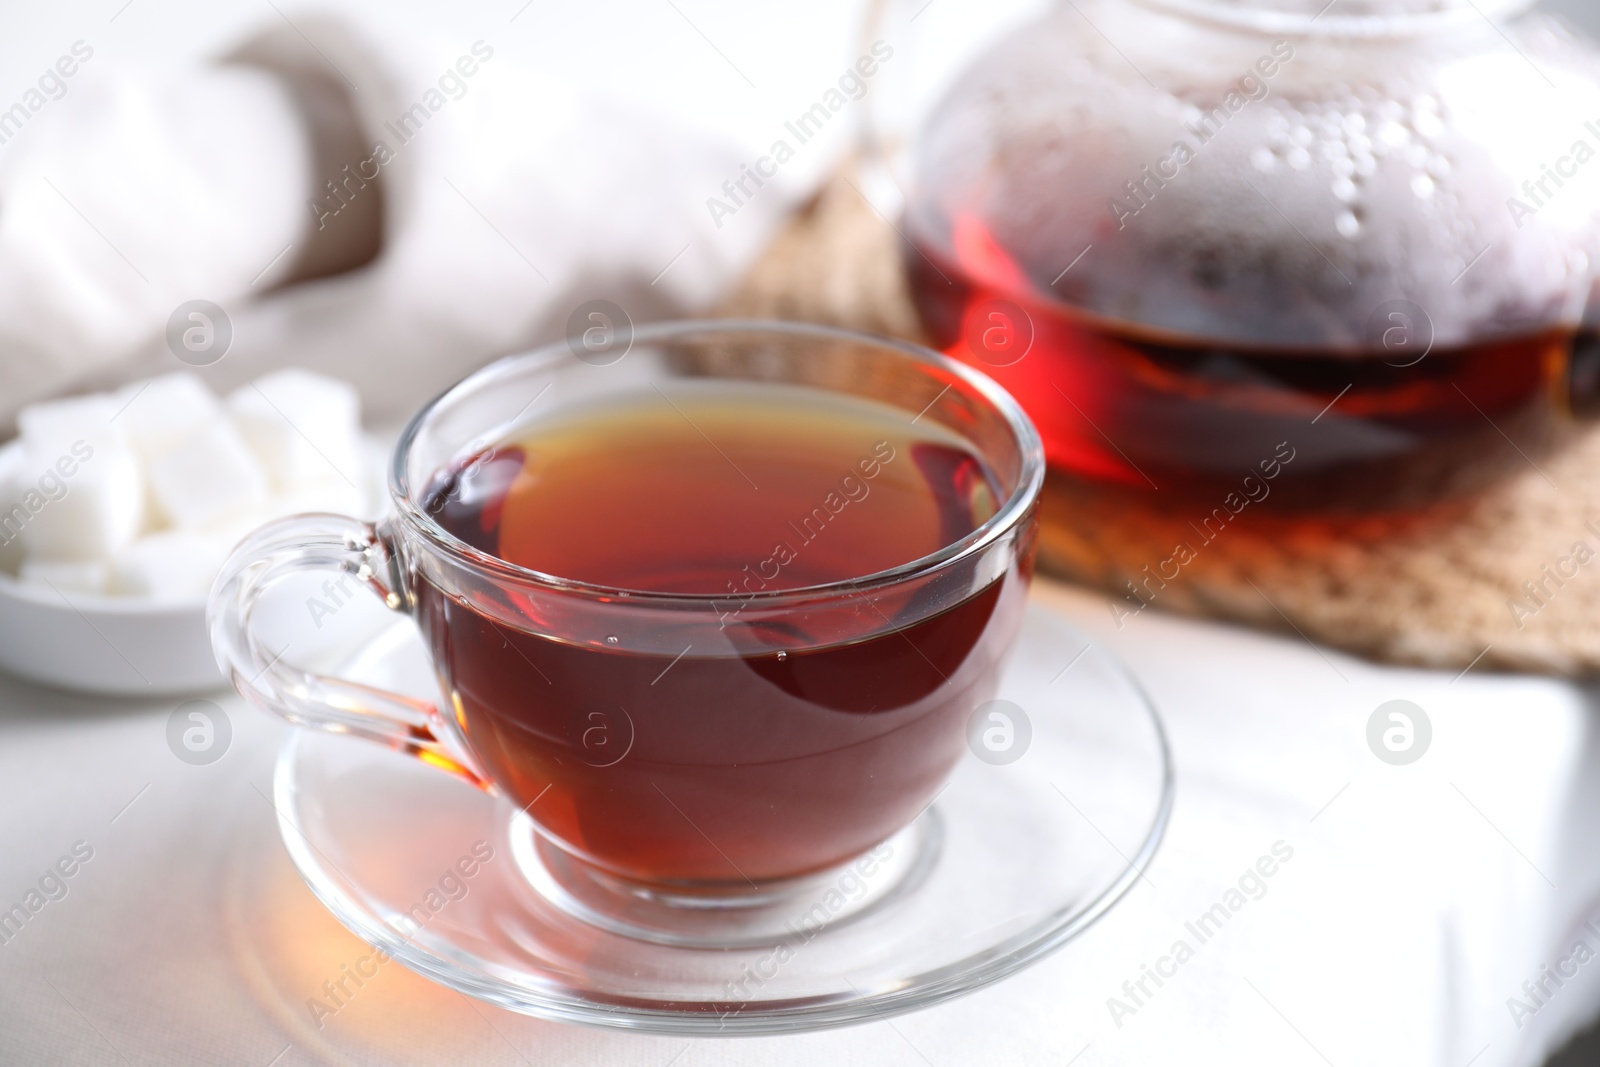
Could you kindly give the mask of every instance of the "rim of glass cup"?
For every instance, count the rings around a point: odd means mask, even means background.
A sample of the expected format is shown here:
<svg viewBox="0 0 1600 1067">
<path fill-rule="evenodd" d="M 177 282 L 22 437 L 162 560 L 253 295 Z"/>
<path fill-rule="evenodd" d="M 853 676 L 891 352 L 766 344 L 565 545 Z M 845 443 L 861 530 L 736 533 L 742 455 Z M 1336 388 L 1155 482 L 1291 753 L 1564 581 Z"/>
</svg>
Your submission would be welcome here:
<svg viewBox="0 0 1600 1067">
<path fill-rule="evenodd" d="M 849 342 L 897 352 L 912 363 L 958 378 L 998 411 L 1016 441 L 1021 460 L 1015 488 L 995 513 L 967 535 L 934 552 L 896 566 L 857 577 L 789 589 L 756 591 L 740 599 L 771 604 L 837 594 L 851 594 L 908 579 L 982 552 L 1027 517 L 1046 478 L 1042 441 L 1031 421 L 1014 398 L 989 377 L 921 345 L 853 330 L 811 324 L 747 319 L 673 320 L 634 328 L 632 347 L 708 334 L 757 334 Z M 633 603 L 705 604 L 726 599 L 723 593 L 671 593 L 584 582 L 514 564 L 477 548 L 451 534 L 426 513 L 412 494 L 407 468 L 412 446 L 433 412 L 452 398 L 482 385 L 484 380 L 537 360 L 555 364 L 574 357 L 564 341 L 501 358 L 473 372 L 431 399 L 408 421 L 393 451 L 387 486 L 398 513 L 435 548 L 486 573 L 597 599 L 625 595 Z"/>
</svg>

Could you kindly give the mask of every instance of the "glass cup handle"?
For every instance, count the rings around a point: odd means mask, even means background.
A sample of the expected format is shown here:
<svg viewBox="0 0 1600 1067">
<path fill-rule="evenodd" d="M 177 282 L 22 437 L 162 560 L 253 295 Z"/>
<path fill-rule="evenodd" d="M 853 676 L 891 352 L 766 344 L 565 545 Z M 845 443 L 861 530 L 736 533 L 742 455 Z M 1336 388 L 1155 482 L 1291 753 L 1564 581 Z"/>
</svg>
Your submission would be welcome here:
<svg viewBox="0 0 1600 1067">
<path fill-rule="evenodd" d="M 483 789 L 491 788 L 462 745 L 453 723 L 441 715 L 436 704 L 355 682 L 308 672 L 283 661 L 283 651 L 273 652 L 252 627 L 253 613 L 263 593 L 285 578 L 302 572 L 335 571 L 353 576 L 377 594 L 390 609 L 410 614 L 410 605 L 390 528 L 334 514 L 303 514 L 268 523 L 247 537 L 232 553 L 212 590 L 207 615 L 214 652 L 227 680 L 247 701 L 296 725 L 363 737 L 452 773 Z"/>
</svg>

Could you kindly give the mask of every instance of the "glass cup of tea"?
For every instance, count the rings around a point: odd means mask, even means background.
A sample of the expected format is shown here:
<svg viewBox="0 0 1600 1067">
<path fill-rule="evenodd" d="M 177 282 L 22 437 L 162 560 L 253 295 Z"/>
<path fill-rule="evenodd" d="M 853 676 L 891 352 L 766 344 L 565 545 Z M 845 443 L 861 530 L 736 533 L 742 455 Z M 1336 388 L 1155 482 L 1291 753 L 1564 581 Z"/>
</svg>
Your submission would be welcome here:
<svg viewBox="0 0 1600 1067">
<path fill-rule="evenodd" d="M 864 855 L 918 819 L 964 751 L 968 716 L 995 693 L 1000 664 L 1019 627 L 1032 567 L 1035 503 L 1045 474 L 1041 442 L 1017 402 L 979 372 L 912 345 L 815 326 L 726 321 L 601 330 L 486 366 L 423 407 L 400 437 L 389 474 L 393 516 L 376 525 L 336 515 L 300 515 L 265 526 L 239 545 L 216 584 L 208 612 L 215 650 L 228 678 L 251 703 L 305 727 L 355 735 L 408 754 L 502 798 L 532 836 L 530 883 L 581 918 L 665 941 L 713 944 L 754 934 L 748 917 Z M 304 572 L 352 575 L 418 624 L 440 684 L 439 705 L 294 667 L 265 643 L 253 613 L 266 592 Z"/>
</svg>

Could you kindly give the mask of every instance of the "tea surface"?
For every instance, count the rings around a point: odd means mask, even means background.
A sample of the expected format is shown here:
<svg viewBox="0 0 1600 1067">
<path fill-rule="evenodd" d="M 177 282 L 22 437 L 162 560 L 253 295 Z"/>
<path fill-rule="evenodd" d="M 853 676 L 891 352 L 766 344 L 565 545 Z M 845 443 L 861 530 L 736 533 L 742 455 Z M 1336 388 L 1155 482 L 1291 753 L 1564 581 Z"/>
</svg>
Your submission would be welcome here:
<svg viewBox="0 0 1600 1067">
<path fill-rule="evenodd" d="M 501 559 L 555 576 L 624 589 L 701 594 L 795 588 L 861 577 L 918 559 L 958 540 L 995 512 L 997 494 L 981 463 L 958 437 L 898 409 L 796 388 L 709 385 L 653 392 L 544 423 L 442 474 L 425 496 L 427 509 L 446 530 Z"/>
</svg>

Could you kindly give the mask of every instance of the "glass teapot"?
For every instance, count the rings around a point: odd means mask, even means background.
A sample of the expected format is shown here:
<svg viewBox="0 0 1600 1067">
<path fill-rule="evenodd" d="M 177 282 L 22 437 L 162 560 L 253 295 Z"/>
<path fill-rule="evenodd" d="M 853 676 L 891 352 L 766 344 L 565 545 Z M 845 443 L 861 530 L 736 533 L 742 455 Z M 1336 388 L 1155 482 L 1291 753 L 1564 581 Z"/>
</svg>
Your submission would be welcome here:
<svg viewBox="0 0 1600 1067">
<path fill-rule="evenodd" d="M 1085 0 L 1003 6 L 963 25 L 959 6 L 885 3 L 874 34 L 900 46 L 869 121 L 868 198 L 898 207 L 908 278 L 923 323 L 935 344 L 988 372 L 1020 398 L 1044 435 L 1052 468 L 1080 477 L 1212 497 L 1268 475 L 1278 503 L 1329 511 L 1409 508 L 1478 486 L 1556 446 L 1595 376 L 1594 291 L 1600 244 L 1600 52 L 1525 0 Z"/>
</svg>

